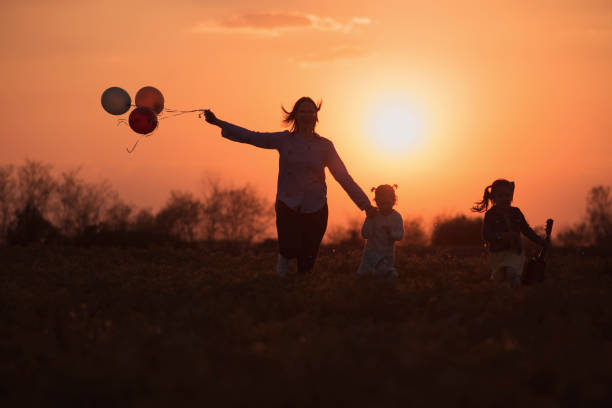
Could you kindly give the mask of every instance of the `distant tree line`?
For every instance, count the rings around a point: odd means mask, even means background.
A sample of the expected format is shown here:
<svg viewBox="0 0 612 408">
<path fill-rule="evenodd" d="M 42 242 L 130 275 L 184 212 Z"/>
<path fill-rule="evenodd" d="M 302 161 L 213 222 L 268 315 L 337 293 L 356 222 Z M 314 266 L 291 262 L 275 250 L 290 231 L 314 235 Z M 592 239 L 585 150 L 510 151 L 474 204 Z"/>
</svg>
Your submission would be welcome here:
<svg viewBox="0 0 612 408">
<path fill-rule="evenodd" d="M 46 243 L 65 243 L 115 245 L 144 245 L 167 242 L 226 241 L 250 243 L 272 235 L 274 224 L 274 206 L 249 185 L 235 187 L 222 184 L 220 180 L 210 177 L 203 182 L 201 195 L 197 196 L 190 192 L 172 191 L 164 206 L 156 214 L 150 209 L 137 209 L 121 200 L 108 182 L 90 183 L 80 177 L 80 168 L 70 170 L 54 176 L 50 165 L 38 161 L 26 160 L 22 166 L 0 165 L 0 243 L 11 244 Z M 413 247 L 470 247 L 482 246 L 482 217 L 469 217 L 465 215 L 436 216 L 428 234 L 421 217 L 404 217 L 404 238 L 398 245 Z M 610 187 L 595 186 L 587 194 L 586 214 L 579 223 L 553 234 L 556 243 L 569 247 L 612 247 L 612 198 Z M 362 219 L 356 217 L 342 226 L 333 228 L 328 232 L 327 243 L 362 246 L 361 229 Z M 543 235 L 543 225 L 535 225 L 536 232 Z"/>
<path fill-rule="evenodd" d="M 440 247 L 463 246 L 482 246 L 482 217 L 468 217 L 464 215 L 456 215 L 454 216 L 438 216 L 434 219 L 430 234 L 428 233 L 421 217 L 404 217 L 404 237 L 397 245 L 411 247 L 424 247 L 429 246 Z M 356 218 L 351 220 L 344 226 L 337 227 L 329 232 L 329 241 L 334 243 L 357 244 L 362 242 L 361 229 L 363 220 Z"/>
<path fill-rule="evenodd" d="M 563 246 L 572 247 L 587 247 L 612 248 L 612 196 L 610 186 L 595 186 L 589 190 L 586 200 L 586 209 L 581 221 L 572 226 L 560 231 L 557 236 L 558 240 Z"/>
<path fill-rule="evenodd" d="M 248 185 L 237 187 L 222 185 L 218 179 L 210 178 L 204 182 L 202 196 L 198 197 L 189 192 L 172 191 L 165 205 L 156 213 L 149 209 L 138 210 L 121 200 L 108 182 L 89 183 L 80 176 L 80 168 L 63 172 L 58 176 L 53 175 L 51 166 L 38 161 L 27 160 L 22 166 L 0 165 L 0 242 L 11 244 L 46 243 L 111 244 L 144 245 L 156 242 L 192 242 L 202 240 L 218 240 L 251 242 L 266 235 L 273 223 L 273 206 Z"/>
<path fill-rule="evenodd" d="M 439 216 L 434 219 L 429 235 L 420 217 L 404 217 L 404 239 L 397 245 L 404 246 L 421 247 L 428 246 L 440 248 L 451 247 L 474 247 L 483 245 L 482 234 L 483 217 L 469 217 L 465 215 L 460 214 L 452 216 Z M 597 186 L 590 189 L 587 195 L 586 213 L 578 223 L 573 226 L 557 231 L 553 231 L 553 243 L 565 247 L 588 247 L 604 249 L 612 247 L 612 196 L 610 187 Z M 362 220 L 354 219 L 347 223 L 345 227 L 337 227 L 329 233 L 332 242 L 355 243 L 362 241 L 360 234 Z M 544 224 L 532 224 L 534 229 L 540 236 L 544 236 Z M 529 251 L 533 251 L 538 248 L 529 241 L 524 239 L 525 248 Z"/>
</svg>

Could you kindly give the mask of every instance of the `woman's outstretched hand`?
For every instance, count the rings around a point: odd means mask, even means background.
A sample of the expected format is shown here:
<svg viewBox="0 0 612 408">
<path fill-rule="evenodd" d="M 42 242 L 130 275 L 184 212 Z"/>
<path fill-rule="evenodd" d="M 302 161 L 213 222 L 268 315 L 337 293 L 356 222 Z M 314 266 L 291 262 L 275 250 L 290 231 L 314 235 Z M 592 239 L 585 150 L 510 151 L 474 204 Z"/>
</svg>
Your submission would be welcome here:
<svg viewBox="0 0 612 408">
<path fill-rule="evenodd" d="M 205 120 L 209 123 L 214 125 L 218 125 L 219 120 L 216 116 L 212 111 L 207 109 L 207 110 L 204 111 Z"/>
</svg>

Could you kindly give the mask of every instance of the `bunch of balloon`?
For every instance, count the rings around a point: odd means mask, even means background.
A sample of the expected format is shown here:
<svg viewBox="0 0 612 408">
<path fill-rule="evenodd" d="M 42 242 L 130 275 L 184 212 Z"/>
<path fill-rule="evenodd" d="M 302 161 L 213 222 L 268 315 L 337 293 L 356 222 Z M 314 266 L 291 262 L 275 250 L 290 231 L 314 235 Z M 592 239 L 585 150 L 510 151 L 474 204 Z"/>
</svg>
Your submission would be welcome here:
<svg viewBox="0 0 612 408">
<path fill-rule="evenodd" d="M 138 91 L 135 98 L 135 105 L 131 105 L 131 97 L 124 89 L 117 87 L 110 87 L 104 91 L 101 98 L 101 102 L 104 110 L 113 115 L 122 115 L 127 112 L 131 107 L 136 106 L 131 112 L 127 121 L 131 129 L 135 132 L 146 137 L 150 135 L 158 126 L 158 116 L 164 109 L 164 98 L 162 93 L 157 89 L 151 86 L 145 86 Z M 130 153 L 132 152 L 140 140 L 140 137 L 131 149 L 126 149 Z M 120 119 L 118 123 L 125 123 L 126 119 Z"/>
<path fill-rule="evenodd" d="M 203 114 L 205 109 L 182 110 L 170 109 L 164 108 L 164 96 L 159 90 L 151 86 L 145 86 L 138 91 L 135 97 L 135 105 L 132 105 L 130 96 L 124 89 L 117 87 L 111 87 L 105 90 L 102 95 L 101 100 L 103 108 L 109 113 L 113 115 L 122 115 L 130 110 L 131 107 L 135 107 L 130 114 L 128 119 L 119 119 L 119 124 L 127 122 L 132 130 L 141 135 L 131 149 L 126 149 L 128 153 L 132 153 L 142 137 L 148 137 L 158 126 L 159 121 L 168 117 L 178 116 L 189 113 L 197 113 L 200 118 Z M 171 115 L 159 116 L 163 112 L 172 114 Z"/>
</svg>

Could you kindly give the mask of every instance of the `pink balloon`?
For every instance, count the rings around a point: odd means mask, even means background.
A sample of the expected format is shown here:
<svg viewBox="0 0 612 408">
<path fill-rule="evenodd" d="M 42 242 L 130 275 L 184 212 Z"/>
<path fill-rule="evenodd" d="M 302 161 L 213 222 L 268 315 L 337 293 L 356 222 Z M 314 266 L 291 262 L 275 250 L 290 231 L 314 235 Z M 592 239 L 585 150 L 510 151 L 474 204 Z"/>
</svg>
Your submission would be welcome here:
<svg viewBox="0 0 612 408">
<path fill-rule="evenodd" d="M 156 115 L 154 111 L 148 107 L 136 107 L 130 114 L 129 119 L 129 125 L 131 129 L 138 133 L 143 134 L 147 134 L 152 132 L 156 128 L 158 124 L 158 120 Z"/>
<path fill-rule="evenodd" d="M 140 89 L 137 93 L 135 97 L 135 102 L 136 106 L 141 107 L 148 107 L 153 110 L 156 114 L 160 114 L 164 107 L 164 98 L 162 94 L 159 90 L 151 86 L 147 86 Z"/>
</svg>

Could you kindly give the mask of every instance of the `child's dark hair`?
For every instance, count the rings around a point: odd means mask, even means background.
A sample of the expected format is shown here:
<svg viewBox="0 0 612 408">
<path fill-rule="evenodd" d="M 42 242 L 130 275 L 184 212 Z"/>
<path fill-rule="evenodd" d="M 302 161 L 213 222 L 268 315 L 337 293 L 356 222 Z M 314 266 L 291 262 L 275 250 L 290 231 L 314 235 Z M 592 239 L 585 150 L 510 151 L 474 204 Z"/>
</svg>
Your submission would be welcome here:
<svg viewBox="0 0 612 408">
<path fill-rule="evenodd" d="M 293 107 L 291 111 L 287 111 L 281 104 L 281 108 L 285 115 L 283 122 L 291 126 L 291 131 L 294 132 L 298 130 L 297 127 L 296 118 L 297 114 L 297 110 L 300 104 L 304 102 L 309 102 L 313 104 L 315 108 L 317 113 L 321 109 L 322 101 L 319 101 L 319 104 L 316 104 L 312 98 L 304 96 L 300 98 L 295 102 Z M 318 113 L 316 118 L 315 126 L 318 121 Z"/>
<path fill-rule="evenodd" d="M 385 195 L 391 196 L 393 199 L 394 203 L 396 202 L 397 198 L 395 191 L 398 187 L 396 183 L 392 186 L 387 184 L 382 184 L 384 185 L 380 185 L 377 187 L 373 187 L 372 186 L 371 191 L 375 193 L 375 197 Z"/>
<path fill-rule="evenodd" d="M 489 206 L 489 203 L 493 201 L 493 198 L 499 188 L 509 187 L 513 192 L 516 184 L 505 179 L 497 179 L 490 185 L 485 188 L 483 197 L 482 201 L 476 202 L 475 201 L 475 205 L 470 209 L 475 212 L 483 212 L 487 210 Z"/>
</svg>

